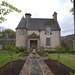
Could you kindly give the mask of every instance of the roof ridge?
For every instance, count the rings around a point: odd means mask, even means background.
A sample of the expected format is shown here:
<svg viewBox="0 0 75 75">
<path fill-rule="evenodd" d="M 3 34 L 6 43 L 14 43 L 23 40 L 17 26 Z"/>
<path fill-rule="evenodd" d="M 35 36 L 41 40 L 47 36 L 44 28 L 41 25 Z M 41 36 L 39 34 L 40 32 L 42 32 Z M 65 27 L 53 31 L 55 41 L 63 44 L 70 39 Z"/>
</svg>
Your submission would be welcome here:
<svg viewBox="0 0 75 75">
<path fill-rule="evenodd" d="M 50 20 L 54 20 L 51 18 L 30 18 L 33 19 L 38 19 L 45 20 L 43 19 Z"/>
</svg>

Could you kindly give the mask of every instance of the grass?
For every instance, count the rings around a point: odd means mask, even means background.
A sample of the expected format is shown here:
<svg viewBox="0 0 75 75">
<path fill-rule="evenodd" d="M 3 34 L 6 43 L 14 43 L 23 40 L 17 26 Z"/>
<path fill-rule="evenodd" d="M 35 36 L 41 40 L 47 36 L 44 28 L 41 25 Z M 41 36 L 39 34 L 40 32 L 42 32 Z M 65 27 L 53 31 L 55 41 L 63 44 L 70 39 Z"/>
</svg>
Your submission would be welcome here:
<svg viewBox="0 0 75 75">
<path fill-rule="evenodd" d="M 0 53 L 0 67 L 4 66 L 6 64 L 11 61 L 11 57 L 9 53 Z M 14 53 L 13 56 L 13 61 L 17 60 L 19 58 L 19 54 L 21 53 Z"/>
<path fill-rule="evenodd" d="M 0 34 L 0 36 L 3 36 L 3 34 Z"/>
<path fill-rule="evenodd" d="M 6 50 L 0 50 L 0 52 L 6 52 Z"/>
<path fill-rule="evenodd" d="M 75 70 L 75 54 L 67 53 L 61 53 L 60 56 L 60 62 L 72 69 Z M 48 54 L 51 58 L 53 60 L 57 60 L 58 58 L 58 54 L 56 53 L 51 53 L 53 54 Z"/>
</svg>

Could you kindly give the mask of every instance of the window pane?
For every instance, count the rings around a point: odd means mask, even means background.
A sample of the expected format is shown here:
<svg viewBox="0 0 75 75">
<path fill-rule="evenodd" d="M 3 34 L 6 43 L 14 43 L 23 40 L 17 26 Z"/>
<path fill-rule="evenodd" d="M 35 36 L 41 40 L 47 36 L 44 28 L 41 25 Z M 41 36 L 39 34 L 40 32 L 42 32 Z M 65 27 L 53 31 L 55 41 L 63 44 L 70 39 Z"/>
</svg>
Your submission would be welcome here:
<svg viewBox="0 0 75 75">
<path fill-rule="evenodd" d="M 50 38 L 46 38 L 46 46 L 50 46 Z"/>
<path fill-rule="evenodd" d="M 46 27 L 46 34 L 50 34 L 50 27 Z"/>
<path fill-rule="evenodd" d="M 20 34 L 24 34 L 24 30 L 22 28 L 20 31 Z"/>
</svg>

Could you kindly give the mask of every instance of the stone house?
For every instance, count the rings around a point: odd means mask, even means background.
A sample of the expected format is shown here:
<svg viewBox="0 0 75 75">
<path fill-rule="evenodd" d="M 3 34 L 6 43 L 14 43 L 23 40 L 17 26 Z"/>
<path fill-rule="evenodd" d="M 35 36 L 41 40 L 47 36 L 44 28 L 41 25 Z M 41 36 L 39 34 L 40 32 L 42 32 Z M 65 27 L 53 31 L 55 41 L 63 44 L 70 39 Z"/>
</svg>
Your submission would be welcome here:
<svg viewBox="0 0 75 75">
<path fill-rule="evenodd" d="M 66 46 L 66 48 L 69 48 L 71 50 L 75 48 L 75 45 L 73 44 L 73 40 L 75 40 L 75 34 L 71 34 L 73 35 L 69 35 L 62 37 L 61 38 L 61 44 L 63 41 Z"/>
<path fill-rule="evenodd" d="M 9 38 L 8 33 L 5 33 L 5 37 L 1 37 L 0 35 L 0 50 L 3 50 L 5 45 L 11 44 L 15 45 L 15 40 L 17 39 L 13 38 L 14 39 Z M 0 34 L 4 35 L 1 33 L 0 33 Z"/>
<path fill-rule="evenodd" d="M 9 39 L 4 38 L 0 39 L 0 50 L 4 49 L 4 46 L 10 44 L 16 45 L 15 44 L 15 39 Z"/>
<path fill-rule="evenodd" d="M 54 48 L 55 46 L 60 45 L 60 29 L 59 25 L 57 21 L 57 14 L 58 13 L 54 12 L 53 17 L 53 19 L 41 18 L 31 18 L 31 14 L 30 13 L 26 13 L 24 18 L 24 16 L 23 16 L 18 25 L 16 29 L 16 46 L 20 47 L 23 46 L 21 47 L 27 46 L 28 50 L 31 51 L 34 49 L 36 49 L 38 51 L 42 48 L 40 47 L 44 47 L 44 50 L 49 50 Z"/>
</svg>

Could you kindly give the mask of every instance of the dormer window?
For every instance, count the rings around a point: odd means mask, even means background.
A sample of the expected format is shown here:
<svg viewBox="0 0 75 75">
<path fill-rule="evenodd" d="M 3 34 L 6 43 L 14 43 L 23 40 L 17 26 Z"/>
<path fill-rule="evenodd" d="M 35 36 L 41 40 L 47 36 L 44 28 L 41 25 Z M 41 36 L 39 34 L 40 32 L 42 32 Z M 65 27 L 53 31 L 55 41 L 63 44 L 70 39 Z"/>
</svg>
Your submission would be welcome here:
<svg viewBox="0 0 75 75">
<path fill-rule="evenodd" d="M 50 34 L 51 29 L 48 25 L 46 28 L 46 34 Z"/>
<path fill-rule="evenodd" d="M 24 29 L 20 29 L 20 34 L 23 35 L 24 33 Z"/>
</svg>

